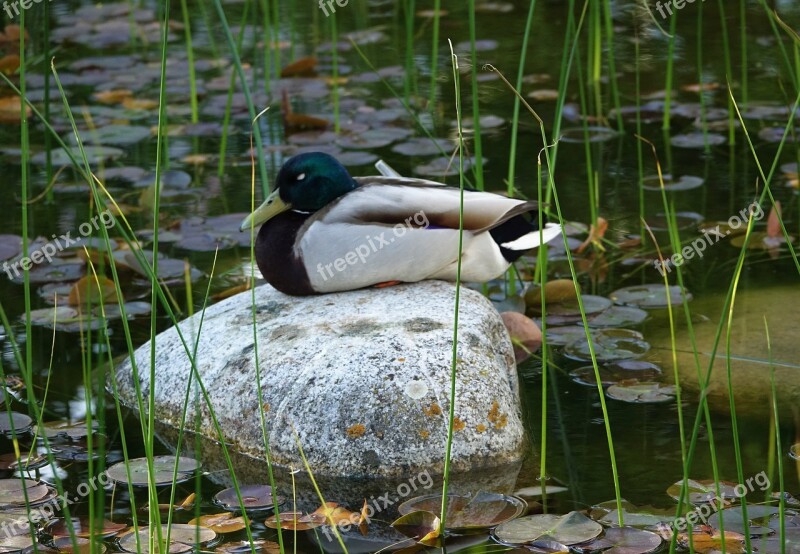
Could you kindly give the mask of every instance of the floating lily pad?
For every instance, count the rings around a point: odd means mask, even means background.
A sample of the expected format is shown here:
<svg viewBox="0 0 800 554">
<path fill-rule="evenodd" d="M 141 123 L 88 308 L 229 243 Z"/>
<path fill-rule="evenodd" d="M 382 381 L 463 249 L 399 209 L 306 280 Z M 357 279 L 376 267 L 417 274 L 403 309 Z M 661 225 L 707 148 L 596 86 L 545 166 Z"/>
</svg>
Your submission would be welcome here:
<svg viewBox="0 0 800 554">
<path fill-rule="evenodd" d="M 27 553 L 34 552 L 34 545 L 36 542 L 39 552 L 45 552 L 46 550 L 44 546 L 37 543 L 30 533 L 27 521 L 23 526 L 26 534 L 19 534 L 12 536 L 8 536 L 4 533 L 0 541 L 0 552 L 7 554 Z M 99 550 L 97 554 L 101 554 Z"/>
<path fill-rule="evenodd" d="M 590 328 L 615 328 L 634 326 L 643 323 L 649 316 L 648 312 L 632 306 L 613 306 L 586 320 Z"/>
<path fill-rule="evenodd" d="M 561 141 L 569 143 L 581 143 L 588 142 L 593 143 L 610 141 L 618 137 L 620 133 L 614 129 L 608 127 L 594 126 L 590 126 L 586 128 L 580 127 L 569 128 L 562 131 Z"/>
<path fill-rule="evenodd" d="M 84 275 L 85 267 L 84 263 L 63 262 L 55 259 L 53 263 L 33 266 L 29 272 L 29 279 L 32 284 L 40 284 L 70 281 L 75 281 L 79 279 Z M 11 281 L 18 285 L 24 283 L 24 274 L 20 266 L 14 266 L 18 269 L 19 273 L 15 273 L 13 269 L 14 275 Z"/>
<path fill-rule="evenodd" d="M 254 539 L 252 542 L 245 540 L 227 543 L 220 545 L 215 548 L 215 552 L 223 552 L 227 554 L 247 554 L 252 552 L 254 547 L 257 553 L 268 554 L 280 554 L 281 550 L 280 544 L 276 542 L 260 539 Z"/>
<path fill-rule="evenodd" d="M 74 536 L 86 538 L 95 537 L 109 538 L 123 531 L 128 525 L 115 523 L 107 520 L 90 522 L 90 519 L 75 518 L 71 518 L 71 529 L 67 522 L 66 518 L 58 518 L 48 522 L 44 529 L 46 533 L 54 537 L 67 537 Z"/>
<path fill-rule="evenodd" d="M 693 132 L 686 134 L 673 136 L 670 141 L 673 146 L 682 148 L 695 149 L 704 149 L 707 143 L 710 146 L 718 146 L 726 143 L 726 137 L 720 134 L 712 133 Z"/>
<path fill-rule="evenodd" d="M 43 435 L 49 438 L 64 438 L 74 440 L 78 440 L 88 436 L 89 430 L 85 421 L 72 422 L 59 420 L 44 423 L 42 426 L 35 426 L 34 431 L 39 437 Z M 92 434 L 97 428 L 97 424 L 93 421 L 92 430 Z"/>
<path fill-rule="evenodd" d="M 26 504 L 32 504 L 46 497 L 49 493 L 48 487 L 43 483 L 36 480 L 28 479 L 10 478 L 12 479 L 0 479 L 0 506 L 5 507 L 25 506 Z"/>
<path fill-rule="evenodd" d="M 673 401 L 676 393 L 675 386 L 654 382 L 642 382 L 635 380 L 629 382 L 623 381 L 609 387 L 606 391 L 606 395 L 611 399 L 632 403 L 657 403 Z"/>
<path fill-rule="evenodd" d="M 370 152 L 355 150 L 351 150 L 342 152 L 336 155 L 339 162 L 343 165 L 347 167 L 370 165 L 374 164 L 378 160 L 378 156 Z"/>
<path fill-rule="evenodd" d="M 101 318 L 93 313 L 85 314 L 75 308 L 68 306 L 58 306 L 58 307 L 38 309 L 30 311 L 30 316 L 32 325 L 64 332 L 77 332 L 89 330 L 97 330 L 105 327 L 106 322 Z M 25 315 L 20 316 L 20 321 L 24 321 Z"/>
<path fill-rule="evenodd" d="M 712 501 L 717 498 L 717 484 L 712 480 L 699 480 L 689 479 L 687 483 L 688 491 L 688 501 L 693 504 L 700 504 Z M 719 496 L 731 499 L 736 497 L 735 490 L 736 484 L 724 481 L 719 481 Z M 683 481 L 681 480 L 668 487 L 666 493 L 678 502 L 680 498 Z"/>
<path fill-rule="evenodd" d="M 152 133 L 149 127 L 142 126 L 115 124 L 111 124 L 83 133 L 83 138 L 86 144 L 125 146 L 131 145 L 151 137 Z"/>
<path fill-rule="evenodd" d="M 580 316 L 580 307 L 576 298 L 558 302 L 546 304 L 548 318 L 550 315 L 571 316 Z M 593 295 L 581 294 L 581 300 L 586 314 L 597 314 L 608 308 L 612 305 L 612 301 L 604 297 Z"/>
<path fill-rule="evenodd" d="M 117 148 L 102 146 L 84 146 L 84 151 L 88 160 L 90 165 L 96 165 L 122 156 L 124 152 Z M 58 148 L 51 151 L 51 158 L 53 166 L 71 165 L 72 163 L 65 149 Z M 31 163 L 42 165 L 46 164 L 46 153 L 40 152 L 30 158 Z M 79 148 L 76 146 L 70 148 L 69 152 L 71 152 L 80 165 L 83 159 Z"/>
<path fill-rule="evenodd" d="M 690 190 L 701 187 L 705 181 L 703 178 L 696 176 L 684 175 L 679 178 L 675 179 L 669 174 L 663 174 L 664 190 L 671 191 L 679 191 Z M 643 178 L 642 183 L 642 188 L 646 190 L 655 191 L 661 191 L 661 182 L 657 174 Z"/>
<path fill-rule="evenodd" d="M 446 139 L 433 139 L 426 137 L 415 137 L 392 147 L 392 151 L 401 155 L 418 157 L 425 156 L 432 156 L 444 154 L 449 154 L 453 148 L 453 143 Z"/>
<path fill-rule="evenodd" d="M 5 234 L 0 236 L 0 262 L 8 260 L 15 257 L 21 253 L 22 249 L 22 238 L 18 236 Z"/>
<path fill-rule="evenodd" d="M 399 128 L 389 127 L 380 127 L 382 128 L 371 129 L 362 133 L 341 136 L 337 139 L 336 143 L 343 148 L 348 149 L 375 149 L 385 147 L 407 136 L 408 131 Z"/>
<path fill-rule="evenodd" d="M 651 507 L 638 507 L 628 501 L 622 500 L 622 513 L 625 524 L 632 527 L 649 527 L 658 525 L 660 523 L 673 521 L 675 517 L 675 509 L 655 509 Z M 592 507 L 590 514 L 591 518 L 605 525 L 615 527 L 619 527 L 619 514 L 616 500 L 611 500 Z"/>
<path fill-rule="evenodd" d="M 437 157 L 430 162 L 416 167 L 413 171 L 418 175 L 429 177 L 437 177 L 441 178 L 449 176 L 458 175 L 459 169 L 459 162 L 458 157 L 451 158 L 447 157 Z M 464 171 L 471 169 L 475 162 L 475 158 L 465 158 L 463 162 Z"/>
<path fill-rule="evenodd" d="M 677 285 L 673 285 L 666 288 L 664 284 L 649 284 L 647 285 L 638 285 L 622 288 L 612 292 L 609 296 L 614 303 L 622 305 L 635 306 L 643 308 L 664 308 L 670 305 L 677 305 L 681 304 L 684 298 L 688 301 L 692 300 L 692 295 Z"/>
<path fill-rule="evenodd" d="M 621 360 L 617 362 L 598 366 L 602 386 L 610 386 L 627 380 L 652 381 L 659 378 L 662 373 L 661 369 L 653 363 L 637 360 Z M 576 383 L 596 388 L 596 379 L 593 366 L 584 366 L 570 371 L 569 375 Z"/>
<path fill-rule="evenodd" d="M 770 236 L 765 232 L 752 232 L 748 244 L 748 250 L 774 250 L 779 249 L 782 245 L 786 244 L 786 240 L 783 235 L 777 236 Z M 731 245 L 738 248 L 743 248 L 746 236 L 746 234 L 739 234 L 730 240 Z M 790 237 L 790 241 L 793 242 L 794 237 Z"/>
<path fill-rule="evenodd" d="M 574 511 L 562 516 L 551 514 L 542 514 L 529 516 L 510 521 L 499 526 L 494 531 L 494 535 L 501 543 L 516 545 L 525 545 L 541 539 L 551 539 L 568 546 L 585 542 L 596 538 L 602 531 L 602 526 L 578 512 Z"/>
<path fill-rule="evenodd" d="M 564 346 L 578 339 L 586 340 L 586 331 L 582 326 L 570 325 L 571 326 L 551 327 L 547 326 L 546 335 L 546 342 L 551 346 Z M 541 322 L 535 321 L 540 326 L 541 328 Z"/>
<path fill-rule="evenodd" d="M 599 362 L 607 362 L 641 357 L 649 351 L 650 345 L 644 339 L 642 334 L 633 330 L 621 329 L 605 329 L 592 331 L 591 335 L 596 357 Z M 589 344 L 585 338 L 578 338 L 564 348 L 564 354 L 569 358 L 580 361 L 587 361 L 591 360 Z"/>
<path fill-rule="evenodd" d="M 325 517 L 317 514 L 305 514 L 298 512 L 281 512 L 279 516 L 273 515 L 265 520 L 264 525 L 269 528 L 276 529 L 279 527 L 284 530 L 299 531 L 310 530 L 325 524 Z M 278 516 L 280 520 L 278 524 Z"/>
<path fill-rule="evenodd" d="M 0 455 L 0 470 L 23 471 L 31 471 L 42 467 L 48 464 L 49 462 L 46 456 L 37 454 L 28 455 L 28 452 L 21 452 L 18 459 L 17 454 L 12 452 L 6 454 Z"/>
<path fill-rule="evenodd" d="M 166 538 L 168 531 L 170 536 L 170 543 L 166 550 L 171 554 L 176 554 L 193 550 L 197 546 L 207 544 L 216 538 L 216 533 L 208 528 L 184 524 L 173 524 L 169 526 L 165 524 L 161 526 L 161 538 Z M 140 528 L 139 530 L 125 535 L 118 542 L 119 546 L 125 551 L 137 554 L 151 554 L 150 545 L 150 533 L 157 532 L 148 528 Z M 158 535 L 154 535 L 153 543 L 157 545 L 153 554 L 163 551 L 158 546 Z M 137 534 L 139 543 L 137 547 Z"/>
<path fill-rule="evenodd" d="M 717 512 L 711 515 L 708 519 L 708 524 L 715 529 L 719 529 L 722 521 L 724 525 L 725 532 L 731 531 L 737 533 L 748 534 L 752 536 L 757 535 L 771 535 L 775 530 L 766 525 L 759 523 L 761 522 L 768 523 L 770 516 L 779 512 L 778 506 L 758 505 L 748 503 L 747 509 L 748 527 L 749 528 L 745 529 L 742 506 L 734 506 Z"/>
<path fill-rule="evenodd" d="M 704 218 L 701 214 L 694 212 L 678 212 L 674 214 L 675 225 L 679 231 L 683 231 L 699 227 L 703 223 Z M 647 225 L 654 231 L 665 231 L 669 230 L 671 226 L 670 219 L 663 213 L 659 213 L 652 217 L 645 218 Z"/>
<path fill-rule="evenodd" d="M 176 470 L 175 465 L 175 456 L 155 456 L 152 460 L 154 485 L 163 486 L 186 481 L 192 477 L 201 465 L 195 460 L 185 457 L 178 458 L 177 473 L 173 481 L 173 474 Z M 108 477 L 119 483 L 130 483 L 134 486 L 148 486 L 148 458 L 138 458 L 115 464 L 107 470 Z"/>
<path fill-rule="evenodd" d="M 489 528 L 514 518 L 523 513 L 527 506 L 525 502 L 518 498 L 497 493 L 479 492 L 474 496 L 448 495 L 448 501 L 446 523 L 446 528 L 453 531 Z M 400 514 L 405 515 L 417 511 L 441 513 L 441 495 L 427 495 L 410 499 L 399 506 L 398 510 Z"/>
<path fill-rule="evenodd" d="M 30 430 L 33 420 L 27 415 L 12 411 L 10 412 L 0 413 L 0 432 L 8 436 L 25 434 Z M 13 432 L 12 429 L 12 422 L 13 424 Z"/>
<path fill-rule="evenodd" d="M 584 546 L 587 550 L 602 549 L 605 554 L 646 554 L 654 551 L 660 547 L 662 540 L 660 536 L 652 532 L 631 527 L 626 526 L 624 527 L 614 527 L 606 530 L 604 536 Z"/>
<path fill-rule="evenodd" d="M 55 537 L 52 542 L 57 552 L 62 552 L 66 554 L 92 554 L 93 552 L 97 554 L 105 554 L 107 550 L 107 546 L 101 542 L 83 537 L 63 537 Z"/>
<path fill-rule="evenodd" d="M 255 511 L 271 509 L 274 508 L 272 490 L 270 486 L 266 485 L 244 485 L 239 488 L 244 508 L 247 511 L 251 510 Z M 241 511 L 241 506 L 235 488 L 231 487 L 217 493 L 213 498 L 214 503 L 226 510 L 233 511 Z M 277 496 L 278 503 L 281 504 L 284 500 L 282 496 Z"/>
<path fill-rule="evenodd" d="M 210 529 L 216 533 L 222 534 L 240 531 L 246 528 L 247 524 L 247 520 L 242 516 L 236 517 L 230 512 L 225 512 L 218 514 L 207 514 L 193 519 L 189 521 L 189 525 L 194 525 L 204 527 Z"/>
<path fill-rule="evenodd" d="M 427 511 L 414 511 L 401 516 L 391 524 L 398 532 L 424 545 L 435 545 L 439 538 L 440 519 L 435 513 Z"/>
<path fill-rule="evenodd" d="M 550 485 L 540 486 L 535 485 L 527 487 L 521 488 L 515 491 L 513 495 L 528 498 L 541 498 L 543 495 L 548 496 L 560 493 L 566 492 L 570 489 L 566 487 L 555 485 Z"/>
</svg>

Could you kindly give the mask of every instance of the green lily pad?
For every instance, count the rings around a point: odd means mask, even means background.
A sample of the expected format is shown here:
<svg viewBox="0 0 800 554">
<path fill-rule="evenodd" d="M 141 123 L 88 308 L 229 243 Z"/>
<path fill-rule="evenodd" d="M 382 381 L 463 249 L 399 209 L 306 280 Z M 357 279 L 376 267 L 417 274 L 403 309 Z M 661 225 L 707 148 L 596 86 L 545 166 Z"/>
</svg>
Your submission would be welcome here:
<svg viewBox="0 0 800 554">
<path fill-rule="evenodd" d="M 654 551 L 661 546 L 662 540 L 660 536 L 652 532 L 631 527 L 626 526 L 624 527 L 614 527 L 606 530 L 603 536 L 588 544 L 583 547 L 587 550 L 603 549 L 604 554 L 646 554 Z"/>
<path fill-rule="evenodd" d="M 0 432 L 8 436 L 25 434 L 30 430 L 33 420 L 27 415 L 12 411 L 10 412 L 0 413 Z M 13 423 L 13 432 L 12 429 L 12 421 Z"/>
<path fill-rule="evenodd" d="M 239 487 L 243 505 L 245 510 L 260 511 L 274 508 L 272 490 L 270 486 L 266 485 L 244 485 Z M 241 507 L 236 492 L 235 488 L 231 487 L 223 490 L 214 495 L 213 502 L 226 510 L 233 511 L 240 511 Z M 277 496 L 277 500 L 280 505 L 285 500 L 282 496 Z"/>
<path fill-rule="evenodd" d="M 447 530 L 460 531 L 493 527 L 518 516 L 525 511 L 527 504 L 519 498 L 496 493 L 480 492 L 474 496 L 448 495 L 446 526 Z M 402 504 L 398 508 L 399 513 L 403 515 L 418 511 L 437 513 L 441 513 L 441 495 L 427 495 L 410 499 Z"/>
<path fill-rule="evenodd" d="M 569 143 L 582 143 L 586 142 L 593 143 L 611 141 L 619 136 L 619 132 L 614 129 L 608 127 L 594 126 L 590 126 L 585 129 L 582 127 L 567 128 L 562 131 L 561 141 Z"/>
<path fill-rule="evenodd" d="M 638 325 L 644 322 L 649 316 L 648 312 L 638 308 L 630 306 L 613 306 L 586 320 L 588 325 L 593 328 L 617 328 Z"/>
<path fill-rule="evenodd" d="M 622 500 L 622 509 L 623 521 L 627 526 L 636 527 L 646 527 L 655 526 L 661 523 L 672 521 L 675 517 L 675 510 L 661 510 L 650 507 L 638 507 L 628 501 Z M 589 514 L 591 518 L 605 525 L 615 527 L 619 527 L 619 515 L 616 500 L 610 500 L 594 506 Z"/>
<path fill-rule="evenodd" d="M 200 466 L 199 462 L 191 458 L 183 457 L 178 458 L 177 473 L 173 481 L 173 474 L 175 470 L 175 456 L 156 456 L 152 459 L 153 471 L 153 477 L 155 485 L 162 486 L 183 482 L 192 478 Z M 148 486 L 148 458 L 138 458 L 115 464 L 107 470 L 108 477 L 119 483 L 129 483 L 135 486 Z M 127 476 L 130 471 L 130 477 Z"/>
<path fill-rule="evenodd" d="M 664 190 L 671 191 L 682 191 L 695 189 L 700 187 L 704 184 L 705 180 L 699 176 L 684 175 L 679 178 L 675 179 L 669 174 L 663 174 Z M 651 191 L 661 191 L 661 181 L 658 175 L 651 175 L 642 179 L 642 188 Z"/>
<path fill-rule="evenodd" d="M 748 529 L 745 529 L 742 506 L 734 506 L 712 514 L 708 519 L 708 524 L 712 527 L 719 529 L 722 520 L 726 532 L 731 531 L 744 534 L 748 531 L 751 536 L 758 535 L 769 535 L 776 531 L 768 526 L 770 517 L 780 511 L 777 506 L 747 504 Z"/>
<path fill-rule="evenodd" d="M 86 144 L 124 146 L 131 145 L 151 137 L 152 133 L 149 127 L 143 126 L 115 124 L 111 124 L 83 133 L 83 138 Z"/>
<path fill-rule="evenodd" d="M 664 284 L 650 284 L 646 285 L 638 285 L 622 288 L 612 292 L 609 296 L 614 303 L 622 305 L 635 306 L 643 308 L 664 308 L 670 305 L 679 305 L 684 298 L 688 301 L 692 300 L 692 295 L 677 285 L 673 285 L 666 288 Z"/>
<path fill-rule="evenodd" d="M 608 362 L 641 357 L 649 351 L 650 345 L 644 339 L 642 334 L 636 331 L 625 329 L 605 329 L 592 331 L 591 336 L 595 354 L 598 362 Z M 583 336 L 565 346 L 564 353 L 569 358 L 580 361 L 588 361 L 592 360 L 589 344 Z"/>
<path fill-rule="evenodd" d="M 662 374 L 661 368 L 653 363 L 637 360 L 619 360 L 621 361 L 600 365 L 598 371 L 603 386 L 611 386 L 621 382 L 634 380 L 643 381 L 652 381 L 659 378 Z M 570 371 L 569 375 L 572 380 L 579 384 L 596 388 L 596 378 L 593 366 L 583 366 Z"/>
<path fill-rule="evenodd" d="M 673 401 L 676 393 L 674 385 L 667 385 L 662 383 L 652 382 L 641 382 L 636 380 L 629 382 L 621 382 L 610 386 L 606 391 L 606 396 L 612 399 L 632 403 L 656 403 Z"/>
<path fill-rule="evenodd" d="M 700 504 L 713 501 L 717 498 L 717 484 L 712 480 L 699 480 L 689 479 L 687 483 L 688 489 L 688 501 L 693 504 Z M 724 481 L 719 481 L 719 496 L 730 499 L 736 498 L 735 490 L 736 484 Z M 678 481 L 666 489 L 667 494 L 677 501 L 679 500 L 683 484 L 683 481 Z"/>
<path fill-rule="evenodd" d="M 565 515 L 545 514 L 528 516 L 510 521 L 499 526 L 495 529 L 493 534 L 497 540 L 505 544 L 520 545 L 530 544 L 537 540 L 550 539 L 569 546 L 585 542 L 595 538 L 602 532 L 603 526 L 578 512 L 573 511 Z"/>
<path fill-rule="evenodd" d="M 90 165 L 96 165 L 122 156 L 124 153 L 121 149 L 104 146 L 84 146 L 84 151 L 88 160 Z M 72 163 L 65 149 L 58 148 L 51 151 L 51 157 L 53 166 L 71 165 Z M 46 164 L 46 153 L 40 152 L 31 157 L 31 163 L 42 165 Z M 79 148 L 76 146 L 70 148 L 69 153 L 70 151 L 80 164 L 83 159 Z"/>
<path fill-rule="evenodd" d="M 696 149 L 700 149 L 705 148 L 706 144 L 710 146 L 718 146 L 726 143 L 726 139 L 722 134 L 695 132 L 682 135 L 673 136 L 670 141 L 673 146 L 681 148 Z"/>
<path fill-rule="evenodd" d="M 173 524 L 169 526 L 165 524 L 161 526 L 161 537 L 165 539 L 169 530 L 170 542 L 167 551 L 171 554 L 175 554 L 192 551 L 196 547 L 209 543 L 216 538 L 216 533 L 210 529 L 198 526 L 183 524 Z M 162 551 L 157 544 L 158 539 L 156 534 L 154 541 L 156 549 L 152 552 L 149 545 L 151 529 L 147 528 L 140 528 L 139 530 L 123 536 L 118 543 L 124 551 L 139 554 L 155 554 Z M 137 534 L 139 543 L 137 547 Z"/>
</svg>

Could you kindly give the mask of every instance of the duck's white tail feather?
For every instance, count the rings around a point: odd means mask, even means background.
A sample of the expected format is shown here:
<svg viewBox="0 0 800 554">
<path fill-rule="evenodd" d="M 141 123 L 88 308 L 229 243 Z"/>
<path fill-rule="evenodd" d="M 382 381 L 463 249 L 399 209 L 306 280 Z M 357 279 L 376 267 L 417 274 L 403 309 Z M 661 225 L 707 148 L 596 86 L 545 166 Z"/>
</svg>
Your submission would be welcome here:
<svg viewBox="0 0 800 554">
<path fill-rule="evenodd" d="M 561 234 L 561 226 L 555 223 L 547 223 L 544 229 L 540 230 L 536 230 L 526 234 L 512 241 L 502 243 L 501 246 L 509 250 L 520 251 L 526 251 L 538 247 L 542 244 L 545 244 L 557 237 Z"/>
</svg>

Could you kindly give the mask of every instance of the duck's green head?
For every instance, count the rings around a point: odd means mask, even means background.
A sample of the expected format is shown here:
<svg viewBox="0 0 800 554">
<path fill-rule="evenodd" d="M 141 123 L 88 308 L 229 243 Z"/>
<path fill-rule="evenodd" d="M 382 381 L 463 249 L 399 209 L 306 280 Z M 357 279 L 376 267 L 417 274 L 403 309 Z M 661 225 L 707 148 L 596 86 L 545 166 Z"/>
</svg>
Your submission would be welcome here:
<svg viewBox="0 0 800 554">
<path fill-rule="evenodd" d="M 263 204 L 242 222 L 241 227 L 242 231 L 262 224 L 279 214 L 288 210 L 309 213 L 317 211 L 336 199 L 357 187 L 356 183 L 343 166 L 331 155 L 320 152 L 312 152 L 297 155 L 285 162 L 276 177 L 276 187 Z"/>
</svg>

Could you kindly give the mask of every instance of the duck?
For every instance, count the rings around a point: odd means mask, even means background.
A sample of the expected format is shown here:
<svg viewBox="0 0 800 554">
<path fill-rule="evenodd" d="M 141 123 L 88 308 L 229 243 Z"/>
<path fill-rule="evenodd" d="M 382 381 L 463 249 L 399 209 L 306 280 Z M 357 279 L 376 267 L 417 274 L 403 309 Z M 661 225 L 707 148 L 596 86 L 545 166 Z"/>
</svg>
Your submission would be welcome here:
<svg viewBox="0 0 800 554">
<path fill-rule="evenodd" d="M 254 232 L 260 226 L 254 245 L 255 260 L 265 280 L 278 291 L 296 297 L 431 280 L 457 281 L 459 244 L 461 248 L 461 282 L 485 282 L 497 278 L 526 252 L 560 235 L 560 225 L 548 223 L 540 230 L 537 203 L 488 192 L 463 190 L 463 238 L 459 239 L 461 190 L 434 181 L 390 175 L 353 177 L 335 157 L 323 152 L 309 152 L 292 156 L 280 167 L 273 190 L 262 204 L 242 221 L 240 230 Z"/>
</svg>

